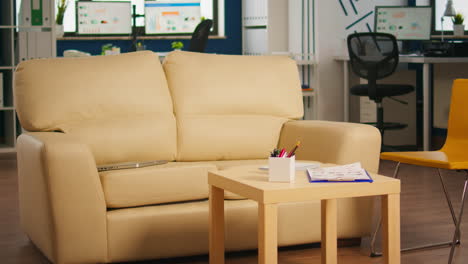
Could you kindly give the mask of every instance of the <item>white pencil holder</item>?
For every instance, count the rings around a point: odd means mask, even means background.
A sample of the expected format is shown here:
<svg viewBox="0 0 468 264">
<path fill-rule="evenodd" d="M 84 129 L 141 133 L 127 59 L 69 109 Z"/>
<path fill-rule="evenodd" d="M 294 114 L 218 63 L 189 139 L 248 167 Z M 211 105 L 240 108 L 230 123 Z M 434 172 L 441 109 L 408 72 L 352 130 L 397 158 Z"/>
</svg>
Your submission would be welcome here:
<svg viewBox="0 0 468 264">
<path fill-rule="evenodd" d="M 295 156 L 289 158 L 275 157 L 269 157 L 269 182 L 295 182 Z"/>
</svg>

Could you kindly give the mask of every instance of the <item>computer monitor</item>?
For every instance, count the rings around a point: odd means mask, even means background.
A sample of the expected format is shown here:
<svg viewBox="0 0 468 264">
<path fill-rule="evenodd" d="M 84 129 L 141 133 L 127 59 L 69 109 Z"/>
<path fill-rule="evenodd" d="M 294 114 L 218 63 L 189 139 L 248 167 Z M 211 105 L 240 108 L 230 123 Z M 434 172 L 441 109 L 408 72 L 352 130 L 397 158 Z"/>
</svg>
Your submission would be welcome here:
<svg viewBox="0 0 468 264">
<path fill-rule="evenodd" d="M 77 34 L 98 35 L 127 34 L 132 34 L 132 15 L 131 2 L 108 2 L 86 1 L 77 1 L 76 6 Z"/>
<path fill-rule="evenodd" d="M 400 6 L 376 6 L 375 11 L 375 17 L 374 32 L 389 33 L 395 36 L 399 40 L 429 40 L 431 35 L 432 9 L 430 6 L 418 6 L 414 7 Z"/>
<path fill-rule="evenodd" d="M 179 0 L 176 1 L 172 0 L 162 0 L 160 1 L 145 1 L 145 30 L 146 34 L 175 34 L 192 33 L 201 20 L 200 0 L 187 0 L 183 1 Z"/>
</svg>

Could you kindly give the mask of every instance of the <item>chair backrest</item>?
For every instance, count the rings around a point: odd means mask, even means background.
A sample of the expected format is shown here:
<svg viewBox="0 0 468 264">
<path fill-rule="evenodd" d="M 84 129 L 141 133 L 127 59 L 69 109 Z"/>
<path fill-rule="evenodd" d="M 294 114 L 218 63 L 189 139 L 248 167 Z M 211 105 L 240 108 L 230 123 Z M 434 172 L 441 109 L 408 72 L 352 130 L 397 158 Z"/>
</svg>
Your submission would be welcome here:
<svg viewBox="0 0 468 264">
<path fill-rule="evenodd" d="M 367 32 L 365 33 L 355 33 L 348 36 L 347 41 L 349 56 L 352 70 L 357 75 L 362 78 L 375 82 L 376 80 L 384 78 L 392 74 L 395 70 L 398 64 L 399 54 L 396 39 L 392 34 Z"/>
<path fill-rule="evenodd" d="M 190 42 L 189 51 L 196 52 L 204 52 L 210 31 L 210 30 L 213 25 L 213 21 L 209 19 L 207 19 L 198 24 L 194 31 Z"/>
<path fill-rule="evenodd" d="M 468 117 L 466 103 L 466 98 L 468 98 L 468 79 L 458 79 L 453 82 L 450 109 L 448 124 L 448 133 L 446 141 L 443 148 L 450 148 L 455 147 L 466 153 L 466 149 L 462 146 L 468 146 Z"/>
</svg>

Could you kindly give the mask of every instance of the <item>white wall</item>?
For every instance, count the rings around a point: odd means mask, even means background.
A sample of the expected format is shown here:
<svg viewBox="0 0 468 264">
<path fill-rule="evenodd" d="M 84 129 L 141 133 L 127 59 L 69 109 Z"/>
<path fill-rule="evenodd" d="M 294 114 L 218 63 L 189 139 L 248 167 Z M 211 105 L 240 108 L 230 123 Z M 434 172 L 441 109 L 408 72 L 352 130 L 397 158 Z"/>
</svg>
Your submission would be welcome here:
<svg viewBox="0 0 468 264">
<path fill-rule="evenodd" d="M 348 34 L 355 31 L 360 32 L 369 30 L 368 28 L 373 29 L 374 19 L 374 9 L 376 5 L 406 5 L 407 0 L 363 0 L 357 1 L 335 0 L 316 0 L 316 36 L 317 46 L 316 55 L 319 62 L 318 69 L 320 93 L 318 99 L 320 102 L 318 105 L 318 119 L 340 121 L 344 119 L 343 114 L 343 75 L 341 63 L 335 61 L 333 57 L 344 53 L 346 49 L 345 40 Z"/>
<path fill-rule="evenodd" d="M 357 15 L 351 5 L 351 1 L 341 0 L 315 0 L 316 4 L 316 14 L 317 57 L 319 61 L 319 81 L 320 91 L 318 108 L 318 119 L 343 121 L 343 79 L 342 65 L 334 61 L 333 56 L 346 53 L 345 39 L 349 33 L 356 31 L 368 31 L 366 23 L 371 29 L 373 28 L 374 18 L 373 14 L 367 17 L 348 29 L 345 28 L 369 12 L 373 11 L 376 5 L 406 5 L 408 0 L 367 0 L 353 1 L 356 7 Z M 468 78 L 468 64 L 448 64 L 434 66 L 433 121 L 434 127 L 441 128 L 447 128 L 448 114 L 450 105 L 451 87 L 452 83 L 455 78 Z M 431 0 L 417 0 L 416 5 L 429 5 Z M 410 83 L 414 82 L 416 75 L 408 77 L 401 82 Z M 347 14 L 346 16 L 339 2 L 342 2 Z"/>
</svg>

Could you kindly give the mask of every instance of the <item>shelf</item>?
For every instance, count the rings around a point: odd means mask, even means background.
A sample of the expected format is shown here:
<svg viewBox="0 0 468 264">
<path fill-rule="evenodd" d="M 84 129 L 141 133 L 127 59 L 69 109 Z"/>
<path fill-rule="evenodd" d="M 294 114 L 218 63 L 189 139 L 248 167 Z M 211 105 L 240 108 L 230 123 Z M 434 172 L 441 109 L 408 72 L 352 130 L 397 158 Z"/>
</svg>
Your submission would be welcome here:
<svg viewBox="0 0 468 264">
<path fill-rule="evenodd" d="M 461 39 L 468 39 L 468 35 L 462 35 L 458 36 L 451 34 L 444 34 L 444 40 Z M 441 39 L 442 37 L 442 35 L 431 35 L 431 39 Z"/>
<path fill-rule="evenodd" d="M 52 31 L 52 28 L 50 27 L 42 26 L 44 27 L 36 26 L 24 26 L 6 25 L 0 25 L 0 29 L 18 29 L 19 31 L 36 32 L 48 32 Z"/>
<path fill-rule="evenodd" d="M 0 70 L 13 70 L 16 68 L 13 66 L 0 66 Z"/>
<path fill-rule="evenodd" d="M 299 54 L 295 53 L 285 52 L 272 52 L 271 55 L 286 56 L 290 57 L 291 59 L 295 60 L 297 65 L 316 65 L 317 63 L 317 61 L 314 55 L 315 54 L 309 53 Z"/>
<path fill-rule="evenodd" d="M 0 111 L 7 111 L 14 110 L 16 109 L 12 106 L 7 106 L 5 107 L 0 107 Z"/>
<path fill-rule="evenodd" d="M 318 62 L 314 59 L 309 59 L 311 60 L 295 60 L 297 65 L 316 65 L 317 63 Z"/>
<path fill-rule="evenodd" d="M 15 147 L 10 146 L 5 144 L 0 144 L 0 153 L 9 153 L 16 152 L 16 151 Z"/>
<path fill-rule="evenodd" d="M 67 41 L 70 40 L 131 40 L 133 36 L 63 36 L 65 37 L 57 38 L 57 40 Z M 171 40 L 180 39 L 191 39 L 191 35 L 183 35 L 157 36 L 153 36 L 149 35 L 147 36 L 139 36 L 138 35 L 137 40 L 160 40 L 167 39 Z M 226 36 L 209 36 L 209 39 L 226 39 Z"/>
</svg>

